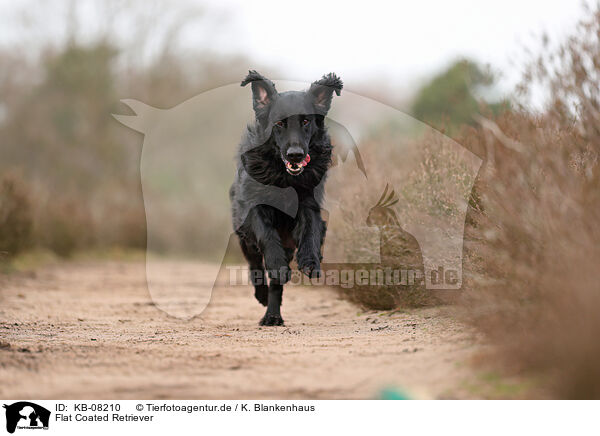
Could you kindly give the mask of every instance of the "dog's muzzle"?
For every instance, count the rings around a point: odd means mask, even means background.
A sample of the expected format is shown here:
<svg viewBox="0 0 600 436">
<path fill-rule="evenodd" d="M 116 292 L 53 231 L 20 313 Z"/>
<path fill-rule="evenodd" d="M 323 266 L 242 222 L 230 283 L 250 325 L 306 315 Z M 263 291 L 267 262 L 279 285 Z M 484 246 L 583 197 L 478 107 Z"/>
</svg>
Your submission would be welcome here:
<svg viewBox="0 0 600 436">
<path fill-rule="evenodd" d="M 292 163 L 287 160 L 284 158 L 282 158 L 286 167 L 286 171 L 290 174 L 296 176 L 302 173 L 304 169 L 304 168 L 310 161 L 310 156 L 308 153 L 301 162 L 297 163 Z"/>
</svg>

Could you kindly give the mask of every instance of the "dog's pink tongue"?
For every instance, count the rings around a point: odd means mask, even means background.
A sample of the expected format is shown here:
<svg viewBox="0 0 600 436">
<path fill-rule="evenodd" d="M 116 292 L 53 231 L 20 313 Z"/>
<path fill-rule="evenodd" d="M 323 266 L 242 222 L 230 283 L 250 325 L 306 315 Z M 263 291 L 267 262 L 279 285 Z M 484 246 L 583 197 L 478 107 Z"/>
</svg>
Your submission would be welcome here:
<svg viewBox="0 0 600 436">
<path fill-rule="evenodd" d="M 310 161 L 310 156 L 308 153 L 306 156 L 300 164 L 300 166 L 305 167 Z"/>
</svg>

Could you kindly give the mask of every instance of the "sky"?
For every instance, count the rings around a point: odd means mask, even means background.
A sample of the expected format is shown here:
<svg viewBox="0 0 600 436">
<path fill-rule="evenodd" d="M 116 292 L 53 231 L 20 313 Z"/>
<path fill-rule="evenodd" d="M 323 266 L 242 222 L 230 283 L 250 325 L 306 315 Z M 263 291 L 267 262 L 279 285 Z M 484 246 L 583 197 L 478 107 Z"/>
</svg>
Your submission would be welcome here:
<svg viewBox="0 0 600 436">
<path fill-rule="evenodd" d="M 583 15 L 583 2 L 576 0 L 462 0 L 442 1 L 438 0 L 388 1 L 379 0 L 335 2 L 304 0 L 300 2 L 223 0 L 209 0 L 208 4 L 227 13 L 231 32 L 224 32 L 221 38 L 214 40 L 217 50 L 251 53 L 253 57 L 286 73 L 289 79 L 311 81 L 328 71 L 337 71 L 349 82 L 372 79 L 409 92 L 417 83 L 463 55 L 502 71 L 501 86 L 509 90 L 520 78 L 522 61 L 526 61 L 525 48 L 535 50 L 540 48 L 539 40 L 544 31 L 553 40 L 560 41 Z"/>
<path fill-rule="evenodd" d="M 522 68 L 528 58 L 526 49 L 539 52 L 541 35 L 546 32 L 551 41 L 561 41 L 585 11 L 581 6 L 594 0 L 440 0 L 388 1 L 380 0 L 335 2 L 320 0 L 307 0 L 287 2 L 280 0 L 164 0 L 160 14 L 165 16 L 194 9 L 200 10 L 202 19 L 180 26 L 179 43 L 185 53 L 208 49 L 221 54 L 242 54 L 280 73 L 282 79 L 309 82 L 332 70 L 342 76 L 348 89 L 364 84 L 410 95 L 424 81 L 459 57 L 469 57 L 500 72 L 499 93 L 508 93 L 521 77 Z M 52 0 L 41 3 L 37 0 L 0 1 L 0 46 L 21 43 L 26 40 L 41 42 L 64 36 L 68 4 L 77 4 L 81 22 L 78 31 L 84 34 L 104 26 L 113 28 L 125 38 L 136 31 L 136 20 L 111 23 L 105 16 L 111 5 L 136 4 L 139 9 L 152 9 L 160 0 L 135 0 L 125 3 L 114 0 Z M 155 38 L 161 31 L 158 27 L 147 38 Z M 25 32 L 22 22 L 29 23 Z"/>
</svg>

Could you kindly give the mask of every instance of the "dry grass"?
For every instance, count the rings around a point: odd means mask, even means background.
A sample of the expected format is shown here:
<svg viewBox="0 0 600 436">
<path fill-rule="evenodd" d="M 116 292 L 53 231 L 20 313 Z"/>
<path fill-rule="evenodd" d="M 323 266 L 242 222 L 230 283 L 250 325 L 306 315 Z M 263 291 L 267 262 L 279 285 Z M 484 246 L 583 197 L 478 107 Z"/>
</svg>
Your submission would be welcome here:
<svg viewBox="0 0 600 436">
<path fill-rule="evenodd" d="M 597 157 L 600 150 L 600 110 L 597 82 L 600 71 L 600 14 L 597 10 L 588 22 L 581 23 L 577 33 L 556 53 L 552 53 L 535 63 L 522 89 L 526 90 L 536 83 L 546 84 L 552 92 L 552 102 L 544 113 L 535 116 L 524 111 L 505 115 L 494 122 L 483 121 L 483 128 L 465 131 L 466 142 L 486 155 L 486 163 L 478 184 L 481 195 L 482 211 L 472 211 L 466 246 L 470 272 L 464 300 L 467 318 L 499 346 L 503 362 L 511 369 L 543 376 L 545 386 L 558 398 L 600 398 L 600 286 L 597 281 L 600 262 L 600 176 Z"/>
<path fill-rule="evenodd" d="M 31 242 L 33 221 L 32 216 L 30 194 L 27 188 L 18 176 L 9 173 L 0 179 L 0 260 L 13 257 L 30 246 Z"/>
<path fill-rule="evenodd" d="M 553 380 L 560 396 L 586 398 L 600 396 L 600 343 L 596 339 L 600 331 L 600 324 L 597 313 L 600 308 L 600 289 L 597 283 L 597 266 L 600 262 L 598 222 L 600 212 L 598 171 L 588 154 L 595 154 L 590 147 L 580 151 L 571 145 L 583 139 L 575 131 L 556 126 L 551 119 L 533 119 L 524 115 L 511 115 L 498 122 L 499 128 L 508 133 L 506 137 L 485 132 L 481 134 L 490 155 L 478 186 L 481 191 L 482 211 L 471 213 L 472 222 L 465 245 L 468 256 L 466 264 L 469 270 L 464 301 L 469 319 L 503 349 L 505 360 L 516 368 L 554 373 Z M 575 162 L 583 158 L 590 173 Z M 512 143 L 508 138 L 517 138 L 521 141 Z"/>
<path fill-rule="evenodd" d="M 406 281 L 402 285 L 381 283 L 360 285 L 355 283 L 351 288 L 340 288 L 343 295 L 369 309 L 390 309 L 398 307 L 418 307 L 439 304 L 445 301 L 453 293 L 443 293 L 427 290 L 422 282 L 424 271 L 423 256 L 417 239 L 405 229 L 405 223 L 415 223 L 423 213 L 444 224 L 460 223 L 462 216 L 455 206 L 456 190 L 472 184 L 473 178 L 466 169 L 460 155 L 448 145 L 450 141 L 435 131 L 429 130 L 419 136 L 406 135 L 402 141 L 382 130 L 377 136 L 361 144 L 360 153 L 364 162 L 368 178 L 347 166 L 328 183 L 327 193 L 340 205 L 341 213 L 331 217 L 328 226 L 339 232 L 334 235 L 327 233 L 328 242 L 342 250 L 345 257 L 349 262 L 342 265 L 327 265 L 328 268 L 359 270 L 386 270 L 407 271 Z M 379 230 L 379 243 L 372 246 L 365 243 L 365 235 L 359 228 L 366 225 Z M 350 262 L 365 254 L 379 255 L 379 263 Z"/>
<path fill-rule="evenodd" d="M 93 245 L 95 232 L 93 219 L 89 210 L 84 203 L 73 198 L 50 199 L 37 211 L 44 216 L 37 219 L 36 234 L 36 239 L 41 246 L 49 249 L 61 257 L 69 257 L 77 250 L 88 248 Z"/>
</svg>

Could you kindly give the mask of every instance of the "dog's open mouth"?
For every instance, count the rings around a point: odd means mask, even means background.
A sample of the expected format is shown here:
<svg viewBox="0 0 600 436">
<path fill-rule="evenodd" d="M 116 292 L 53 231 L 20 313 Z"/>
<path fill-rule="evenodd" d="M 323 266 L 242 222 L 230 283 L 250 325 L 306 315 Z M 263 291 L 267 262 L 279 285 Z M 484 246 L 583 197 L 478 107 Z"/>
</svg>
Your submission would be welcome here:
<svg viewBox="0 0 600 436">
<path fill-rule="evenodd" d="M 295 176 L 300 174 L 303 172 L 304 168 L 310 161 L 310 156 L 308 153 L 301 162 L 297 163 L 292 163 L 283 158 L 284 163 L 286 167 L 287 172 L 290 174 Z"/>
</svg>

